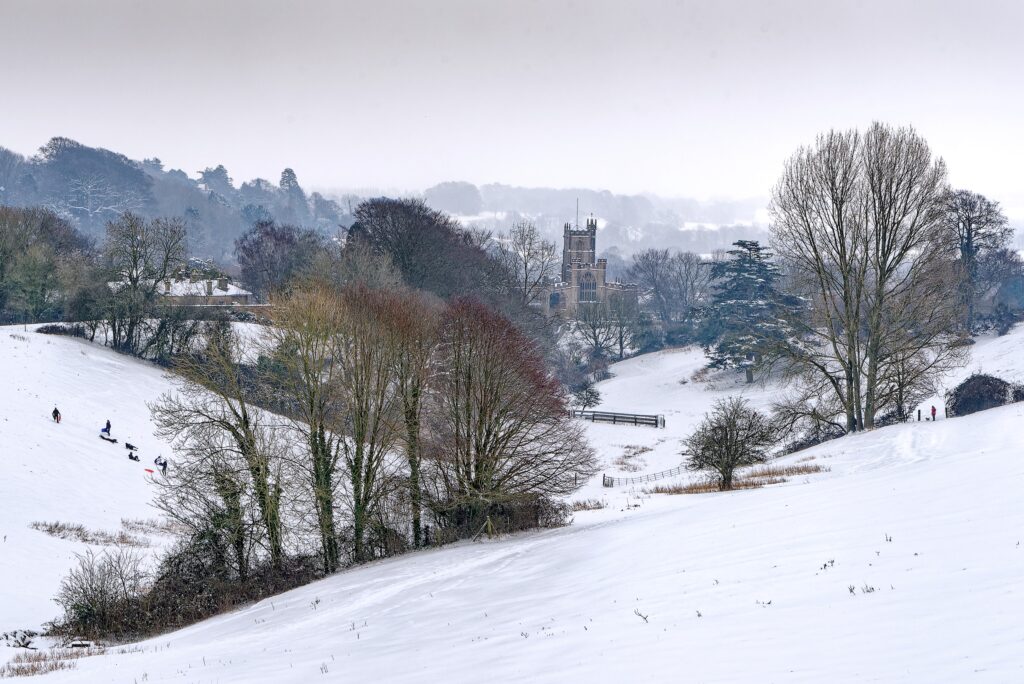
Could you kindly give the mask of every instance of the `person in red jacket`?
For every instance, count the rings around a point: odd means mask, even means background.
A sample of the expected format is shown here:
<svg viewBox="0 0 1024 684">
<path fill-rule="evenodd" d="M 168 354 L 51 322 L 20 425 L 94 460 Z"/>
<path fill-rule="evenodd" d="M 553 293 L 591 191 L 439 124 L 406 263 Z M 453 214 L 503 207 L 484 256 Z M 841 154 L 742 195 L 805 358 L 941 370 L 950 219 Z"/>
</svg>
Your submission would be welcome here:
<svg viewBox="0 0 1024 684">
<path fill-rule="evenodd" d="M 936 420 L 936 408 L 933 404 L 931 407 L 931 418 L 933 422 Z"/>
</svg>

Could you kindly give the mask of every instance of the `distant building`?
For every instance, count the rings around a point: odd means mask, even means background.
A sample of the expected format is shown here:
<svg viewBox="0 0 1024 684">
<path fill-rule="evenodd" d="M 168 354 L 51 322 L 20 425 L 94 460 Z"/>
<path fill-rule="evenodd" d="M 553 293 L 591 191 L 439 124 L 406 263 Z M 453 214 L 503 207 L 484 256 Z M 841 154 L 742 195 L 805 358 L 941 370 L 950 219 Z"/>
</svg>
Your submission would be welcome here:
<svg viewBox="0 0 1024 684">
<path fill-rule="evenodd" d="M 163 303 L 176 306 L 250 306 L 256 303 L 252 293 L 231 283 L 229 278 L 223 276 L 213 279 L 204 279 L 194 275 L 187 277 L 179 275 L 166 279 L 159 284 L 157 292 Z M 108 282 L 108 287 L 114 292 L 118 292 L 126 283 L 122 281 Z"/>
<path fill-rule="evenodd" d="M 584 229 L 575 228 L 569 223 L 565 223 L 563 237 L 563 257 L 559 282 L 552 283 L 545 291 L 542 301 L 544 312 L 548 315 L 562 314 L 568 316 L 575 316 L 580 304 L 607 303 L 611 297 L 619 295 L 635 303 L 637 298 L 637 285 L 606 281 L 607 259 L 596 259 L 596 243 L 597 219 L 588 218 Z"/>
<path fill-rule="evenodd" d="M 194 277 L 184 278 L 165 279 L 159 291 L 168 304 L 182 306 L 215 306 L 248 305 L 255 302 L 252 293 L 231 283 L 227 277 L 220 277 L 216 279 L 201 279 Z"/>
</svg>

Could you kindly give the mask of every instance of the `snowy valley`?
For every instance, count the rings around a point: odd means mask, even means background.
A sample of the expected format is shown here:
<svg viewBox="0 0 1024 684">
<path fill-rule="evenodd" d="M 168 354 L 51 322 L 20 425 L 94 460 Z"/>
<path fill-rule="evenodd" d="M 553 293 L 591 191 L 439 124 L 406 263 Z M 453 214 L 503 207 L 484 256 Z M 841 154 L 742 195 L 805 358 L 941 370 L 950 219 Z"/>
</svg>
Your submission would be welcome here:
<svg viewBox="0 0 1024 684">
<path fill-rule="evenodd" d="M 175 632 L 74 660 L 74 668 L 46 675 L 44 682 L 297 682 L 371 678 L 387 681 L 477 681 L 483 672 L 498 682 L 568 681 L 1007 682 L 1024 679 L 1024 505 L 1022 403 L 962 418 L 898 425 L 836 440 L 779 459 L 771 465 L 816 464 L 823 470 L 758 489 L 690 495 L 649 494 L 642 485 L 604 488 L 599 474 L 571 499 L 605 501 L 605 509 L 578 511 L 569 527 L 457 544 L 376 561 Z M 158 368 L 87 343 L 8 327 L 0 331 L 6 452 L 0 460 L 0 500 L 3 504 L 0 556 L 0 631 L 39 627 L 59 611 L 51 600 L 76 554 L 98 545 L 54 537 L 31 527 L 34 522 L 65 522 L 108 533 L 123 531 L 155 551 L 163 543 L 146 468 L 170 447 L 155 440 L 146 403 L 171 387 Z M 611 366 L 613 378 L 600 384 L 603 410 L 664 413 L 666 429 L 587 424 L 605 474 L 629 477 L 679 466 L 679 443 L 717 398 L 740 392 L 763 408 L 784 388 L 741 385 L 742 375 L 692 379 L 706 361 L 698 348 L 646 354 Z M 968 365 L 946 381 L 948 388 L 977 369 L 1009 379 L 1024 379 L 1024 328 L 1005 337 L 981 337 Z M 123 448 L 97 440 L 98 430 L 109 417 L 116 436 L 141 446 L 142 463 L 129 462 Z M 55 402 L 65 416 L 59 426 L 48 417 Z M 0 663 L 19 649 L 0 647 Z M 686 474 L 658 485 L 694 480 Z"/>
</svg>

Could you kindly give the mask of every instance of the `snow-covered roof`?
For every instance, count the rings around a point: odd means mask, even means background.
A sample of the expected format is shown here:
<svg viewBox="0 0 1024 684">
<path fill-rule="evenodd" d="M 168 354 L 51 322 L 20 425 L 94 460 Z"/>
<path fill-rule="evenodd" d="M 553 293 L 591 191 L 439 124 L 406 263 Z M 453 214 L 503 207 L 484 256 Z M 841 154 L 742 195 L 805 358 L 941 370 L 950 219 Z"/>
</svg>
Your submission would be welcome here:
<svg viewBox="0 0 1024 684">
<path fill-rule="evenodd" d="M 201 280 L 196 282 L 184 281 L 171 281 L 169 292 L 162 284 L 158 291 L 166 296 L 179 297 L 202 297 L 207 296 L 207 286 L 208 280 Z M 252 295 L 250 292 L 230 282 L 226 283 L 226 289 L 218 288 L 218 280 L 212 280 L 212 296 L 239 296 Z"/>
<path fill-rule="evenodd" d="M 220 288 L 218 279 L 211 280 L 201 280 L 194 282 L 186 280 L 171 280 L 169 291 L 164 282 L 159 284 L 157 291 L 160 295 L 175 297 L 237 296 L 252 296 L 251 292 L 229 282 L 226 283 L 225 288 Z M 124 281 L 113 281 L 107 283 L 108 287 L 115 292 L 125 285 Z M 207 294 L 207 282 L 212 284 L 212 294 Z"/>
</svg>

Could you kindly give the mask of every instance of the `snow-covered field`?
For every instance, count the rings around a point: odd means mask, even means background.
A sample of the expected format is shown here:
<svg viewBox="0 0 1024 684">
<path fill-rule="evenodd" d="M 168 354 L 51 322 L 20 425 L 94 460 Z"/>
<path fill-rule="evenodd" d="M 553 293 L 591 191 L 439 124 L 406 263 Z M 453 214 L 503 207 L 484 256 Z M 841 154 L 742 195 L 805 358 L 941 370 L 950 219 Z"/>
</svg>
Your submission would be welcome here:
<svg viewBox="0 0 1024 684">
<path fill-rule="evenodd" d="M 47 675 L 49 682 L 301 682 L 371 678 L 376 681 L 617 682 L 649 681 L 754 682 L 884 681 L 897 682 L 1024 681 L 1024 433 L 1024 403 L 964 418 L 896 426 L 831 442 L 791 456 L 830 470 L 762 489 L 688 496 L 645 495 L 639 488 L 604 489 L 597 478 L 573 498 L 604 498 L 608 508 L 578 513 L 571 527 L 422 552 L 369 564 L 174 633 L 79 661 L 75 670 Z M 145 403 L 168 386 L 158 371 L 93 346 L 1 329 L 0 356 L 6 380 L 2 404 L 7 451 L 0 459 L 0 502 L 7 541 L 0 545 L 0 630 L 36 624 L 56 614 L 48 600 L 79 546 L 26 528 L 32 520 L 74 520 L 95 528 L 116 529 L 122 517 L 153 517 L 145 505 L 151 489 L 137 465 L 95 437 L 106 416 L 155 452 Z M 666 414 L 667 429 L 587 425 L 608 474 L 636 475 L 679 465 L 678 444 L 715 399 L 741 390 L 757 406 L 766 406 L 781 391 L 776 387 L 743 387 L 720 377 L 713 388 L 689 379 L 702 364 L 699 352 L 683 350 L 644 356 L 613 366 L 614 378 L 600 385 L 602 409 Z M 978 369 L 1012 379 L 1024 378 L 1024 329 L 1009 336 L 982 340 L 973 350 L 974 358 L 950 383 Z M 66 416 L 60 427 L 48 422 L 55 400 Z M 628 466 L 616 459 L 650 446 Z"/>
</svg>

